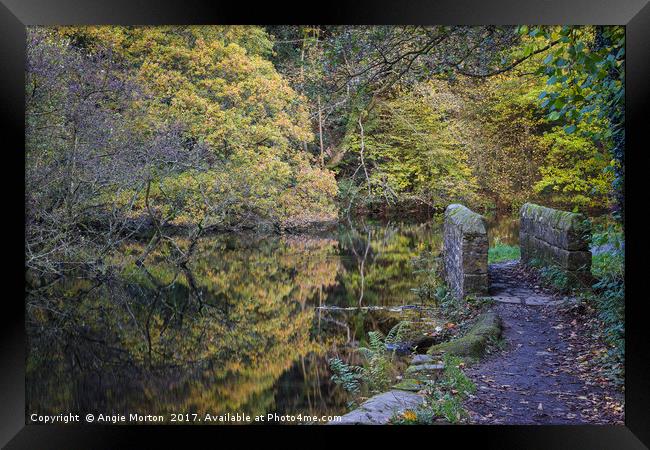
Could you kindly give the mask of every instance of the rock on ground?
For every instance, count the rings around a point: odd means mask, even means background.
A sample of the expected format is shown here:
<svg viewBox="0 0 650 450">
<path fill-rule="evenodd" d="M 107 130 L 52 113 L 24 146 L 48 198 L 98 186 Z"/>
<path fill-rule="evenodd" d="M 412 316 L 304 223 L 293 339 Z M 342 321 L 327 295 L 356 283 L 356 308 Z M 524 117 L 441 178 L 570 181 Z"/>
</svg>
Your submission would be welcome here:
<svg viewBox="0 0 650 450">
<path fill-rule="evenodd" d="M 329 424 L 359 425 L 360 424 L 370 425 L 387 424 L 394 416 L 398 415 L 407 410 L 416 408 L 424 402 L 424 396 L 407 391 L 397 390 L 390 391 L 376 395 L 366 401 L 358 408 L 342 416 L 341 421 L 333 421 Z"/>
</svg>

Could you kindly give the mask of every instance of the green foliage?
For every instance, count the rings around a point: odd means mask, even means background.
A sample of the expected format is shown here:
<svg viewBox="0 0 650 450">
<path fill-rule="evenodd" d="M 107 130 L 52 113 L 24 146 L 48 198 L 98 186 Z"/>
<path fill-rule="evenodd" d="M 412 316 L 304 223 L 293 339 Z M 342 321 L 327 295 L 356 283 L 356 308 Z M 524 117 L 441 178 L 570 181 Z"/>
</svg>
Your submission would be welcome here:
<svg viewBox="0 0 650 450">
<path fill-rule="evenodd" d="M 542 177 L 534 186 L 535 192 L 544 195 L 554 204 L 567 205 L 573 206 L 574 210 L 595 209 L 606 209 L 609 203 L 609 198 L 614 175 L 610 169 L 612 163 L 605 148 L 594 145 L 593 140 L 583 134 L 568 134 L 560 127 L 556 127 L 543 135 L 542 141 L 549 149 L 544 165 L 539 169 Z M 579 124 L 577 129 L 595 128 L 592 126 Z"/>
<path fill-rule="evenodd" d="M 367 346 L 363 346 L 358 349 L 359 353 L 364 356 L 364 366 L 363 377 L 368 389 L 372 393 L 379 393 L 388 389 L 393 381 L 394 369 L 393 365 L 394 351 L 388 350 L 387 344 L 396 344 L 402 341 L 403 335 L 408 328 L 408 322 L 400 322 L 393 327 L 385 337 L 380 331 L 372 331 L 368 332 L 368 341 Z"/>
<path fill-rule="evenodd" d="M 618 276 L 622 277 L 624 262 L 624 235 L 620 224 L 613 222 L 605 223 L 595 223 L 592 235 L 591 244 L 597 251 L 592 258 L 592 274 L 598 279 L 612 275 Z M 604 247 L 604 251 L 599 250 Z"/>
<path fill-rule="evenodd" d="M 440 386 L 445 389 L 458 391 L 458 395 L 462 397 L 474 393 L 476 390 L 476 386 L 464 373 L 461 369 L 463 362 L 461 358 L 451 355 L 445 355 L 444 359 L 445 368 L 444 375 L 440 383 Z"/>
<path fill-rule="evenodd" d="M 608 114 L 613 110 L 621 110 L 624 103 L 624 78 L 625 38 L 624 27 L 565 27 L 535 27 L 527 34 L 552 43 L 552 50 L 547 53 L 541 66 L 536 72 L 548 77 L 547 84 L 550 88 L 539 95 L 543 99 L 542 106 L 549 108 L 549 120 L 567 119 L 569 125 L 564 129 L 569 135 L 576 131 L 576 124 L 583 120 L 590 122 L 595 118 L 590 113 L 595 111 L 598 118 L 603 119 L 611 118 Z M 612 123 L 610 129 L 588 132 L 596 140 L 605 140 L 619 131 L 620 123 Z"/>
<path fill-rule="evenodd" d="M 567 293 L 574 287 L 570 282 L 565 270 L 558 266 L 557 265 L 549 264 L 542 260 L 534 258 L 530 262 L 531 266 L 538 268 L 541 276 L 544 281 L 552 286 L 560 292 Z"/>
<path fill-rule="evenodd" d="M 450 297 L 447 287 L 443 281 L 440 273 L 442 261 L 440 257 L 434 255 L 428 251 L 424 251 L 416 257 L 412 259 L 413 271 L 414 274 L 424 274 L 424 278 L 418 287 L 411 289 L 423 302 L 432 300 L 440 302 Z"/>
<path fill-rule="evenodd" d="M 582 54 L 590 53 L 603 66 L 611 65 L 605 50 L 588 49 L 584 46 L 594 46 L 595 32 L 593 27 L 535 27 L 522 33 L 521 44 L 504 51 L 504 61 L 521 61 L 510 70 L 482 80 L 464 80 L 461 76 L 450 88 L 447 103 L 454 106 L 457 113 L 450 125 L 458 130 L 457 134 L 467 149 L 470 164 L 481 188 L 501 208 L 517 209 L 523 202 L 538 198 L 539 202 L 555 204 L 566 209 L 608 209 L 611 201 L 612 182 L 622 169 L 622 159 L 614 155 L 618 145 L 609 133 L 612 120 L 599 112 L 601 108 L 622 113 L 622 104 L 603 106 L 605 93 L 590 95 L 587 91 L 602 88 L 582 86 L 582 77 L 589 77 L 591 69 L 581 66 Z M 582 41 L 583 53 L 574 55 L 569 49 L 570 45 L 563 35 L 569 35 L 571 40 Z M 604 27 L 604 33 L 619 33 L 611 27 Z M 555 70 L 572 74 L 571 76 L 555 74 Z M 577 109 L 581 118 L 574 119 Z M 575 89 L 585 91 L 577 94 Z"/>
<path fill-rule="evenodd" d="M 483 202 L 486 206 L 491 203 L 499 209 L 516 209 L 533 196 L 532 187 L 539 178 L 539 169 L 542 165 L 547 151 L 540 138 L 546 126 L 542 111 L 537 104 L 537 96 L 543 85 L 542 79 L 521 76 L 516 72 L 508 72 L 485 80 L 459 79 L 450 89 L 446 100 L 455 112 L 454 119 L 450 123 L 463 145 L 473 172 L 484 195 Z"/>
<path fill-rule="evenodd" d="M 385 336 L 379 331 L 368 331 L 368 341 L 366 346 L 359 347 L 358 351 L 364 358 L 363 366 L 355 366 L 346 364 L 338 358 L 330 359 L 329 363 L 332 371 L 332 381 L 340 385 L 349 393 L 354 396 L 359 396 L 362 389 L 372 394 L 381 393 L 388 389 L 394 381 L 395 371 L 394 364 L 394 351 L 388 350 L 388 345 L 401 343 L 409 326 L 408 322 L 398 322 Z"/>
<path fill-rule="evenodd" d="M 359 351 L 364 357 L 364 378 L 371 393 L 379 393 L 387 389 L 390 385 L 391 379 L 390 375 L 391 365 L 390 353 L 386 349 L 383 338 L 380 332 L 371 332 L 368 333 L 368 347 L 360 347 Z"/>
<path fill-rule="evenodd" d="M 345 363 L 339 358 L 330 358 L 329 363 L 330 369 L 332 373 L 331 380 L 336 384 L 342 386 L 344 390 L 350 394 L 355 396 L 360 394 L 360 384 L 363 379 L 363 368 L 358 366 L 352 366 Z"/>
<path fill-rule="evenodd" d="M 360 186 L 365 187 L 366 182 L 370 183 L 372 196 L 383 198 L 390 202 L 401 201 L 414 197 L 423 203 L 440 209 L 452 202 L 473 202 L 476 184 L 465 155 L 459 150 L 459 143 L 450 132 L 448 125 L 448 114 L 434 99 L 435 88 L 434 84 L 422 84 L 411 90 L 395 90 L 389 97 L 378 102 L 363 124 L 365 137 L 364 144 L 366 169 L 370 172 L 368 180 L 364 179 L 363 169 L 357 172 Z M 361 152 L 361 135 L 358 127 L 352 126 L 348 130 L 343 144 L 348 150 L 357 154 Z"/>
<path fill-rule="evenodd" d="M 605 250 L 593 256 L 592 261 L 592 273 L 596 279 L 593 289 L 593 293 L 587 297 L 596 307 L 598 315 L 604 326 L 604 337 L 609 347 L 607 357 L 609 361 L 608 365 L 612 370 L 612 377 L 622 383 L 624 375 L 625 333 L 625 299 L 623 235 L 619 224 L 611 223 L 598 227 L 594 233 L 592 243 L 598 246 L 606 246 Z"/>
<path fill-rule="evenodd" d="M 604 145 L 612 161 L 605 169 L 611 177 L 612 186 L 617 194 L 619 207 L 623 208 L 622 197 L 624 162 L 625 120 L 624 113 L 625 89 L 625 30 L 623 26 L 565 27 L 535 27 L 530 30 L 519 30 L 523 34 L 527 34 L 547 43 L 551 47 L 536 73 L 547 77 L 548 88 L 540 93 L 541 106 L 547 109 L 549 120 L 561 122 L 567 135 L 580 134 L 591 140 L 598 145 Z M 596 127 L 583 126 L 591 123 L 599 123 Z"/>
<path fill-rule="evenodd" d="M 462 371 L 463 362 L 461 358 L 449 355 L 445 355 L 444 359 L 445 369 L 439 381 L 427 381 L 423 390 L 427 397 L 425 404 L 413 410 L 407 410 L 401 415 L 392 419 L 392 423 L 399 424 L 433 424 L 437 419 L 441 418 L 450 423 L 454 424 L 467 417 L 467 413 L 463 406 L 463 400 L 476 391 L 476 386 Z"/>
<path fill-rule="evenodd" d="M 513 246 L 505 244 L 496 239 L 493 246 L 488 249 L 488 264 L 491 264 L 497 262 L 512 260 L 518 260 L 520 257 L 520 250 L 519 246 Z"/>
</svg>

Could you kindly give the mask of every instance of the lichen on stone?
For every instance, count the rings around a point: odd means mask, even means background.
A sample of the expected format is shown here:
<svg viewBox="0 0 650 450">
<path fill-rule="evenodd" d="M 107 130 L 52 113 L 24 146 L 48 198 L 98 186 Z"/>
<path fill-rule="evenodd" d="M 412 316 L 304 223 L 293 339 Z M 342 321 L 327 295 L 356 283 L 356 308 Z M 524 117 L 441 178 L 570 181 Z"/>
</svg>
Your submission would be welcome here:
<svg viewBox="0 0 650 450">
<path fill-rule="evenodd" d="M 488 243 L 485 220 L 482 216 L 459 204 L 453 204 L 446 207 L 443 236 L 444 244 L 444 259 L 445 279 L 453 295 L 457 298 L 462 298 L 469 294 L 482 294 L 487 293 L 487 265 Z"/>
<path fill-rule="evenodd" d="M 591 236 L 591 223 L 586 217 L 580 214 L 548 208 L 530 203 L 526 203 L 521 207 L 520 242 L 522 262 L 529 263 L 533 260 L 539 260 L 551 265 L 555 265 L 566 271 L 576 271 L 589 275 L 591 264 L 591 254 L 589 250 L 589 243 Z"/>
</svg>

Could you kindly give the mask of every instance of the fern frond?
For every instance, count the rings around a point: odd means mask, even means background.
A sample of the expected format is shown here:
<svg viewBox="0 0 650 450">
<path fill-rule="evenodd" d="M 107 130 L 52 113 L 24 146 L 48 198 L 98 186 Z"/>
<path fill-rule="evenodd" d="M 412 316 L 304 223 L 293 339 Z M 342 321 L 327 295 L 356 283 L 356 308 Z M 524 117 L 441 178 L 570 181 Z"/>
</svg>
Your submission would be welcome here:
<svg viewBox="0 0 650 450">
<path fill-rule="evenodd" d="M 387 335 L 384 341 L 389 344 L 393 344 L 401 342 L 405 333 L 408 329 L 411 323 L 407 321 L 401 321 L 393 327 L 391 329 Z"/>
</svg>

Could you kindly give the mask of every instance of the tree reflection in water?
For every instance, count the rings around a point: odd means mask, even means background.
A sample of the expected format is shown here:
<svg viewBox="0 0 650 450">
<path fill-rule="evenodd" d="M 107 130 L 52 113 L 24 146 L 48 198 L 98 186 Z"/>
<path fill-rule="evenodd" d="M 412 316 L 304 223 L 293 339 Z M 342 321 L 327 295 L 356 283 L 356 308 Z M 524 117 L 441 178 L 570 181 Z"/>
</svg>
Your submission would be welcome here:
<svg viewBox="0 0 650 450">
<path fill-rule="evenodd" d="M 29 289 L 27 307 L 29 346 L 27 373 L 27 410 L 40 413 L 78 412 L 127 413 L 246 413 L 254 415 L 272 412 L 311 415 L 334 414 L 346 411 L 346 396 L 330 380 L 327 358 L 336 355 L 349 362 L 358 358 L 354 348 L 370 329 L 384 328 L 397 319 L 383 312 L 360 309 L 344 312 L 315 307 L 339 306 L 404 305 L 418 301 L 410 289 L 418 285 L 420 277 L 412 271 L 411 260 L 424 250 L 437 251 L 440 245 L 439 225 L 365 224 L 315 236 L 256 237 L 247 235 L 207 237 L 198 241 L 189 262 L 181 268 L 169 260 L 170 249 L 162 246 L 151 252 L 142 266 L 135 264 L 144 244 L 130 242 L 114 259 L 116 269 L 108 269 L 102 280 L 65 279 L 47 287 Z M 181 246 L 190 244 L 180 239 L 175 242 Z"/>
</svg>

